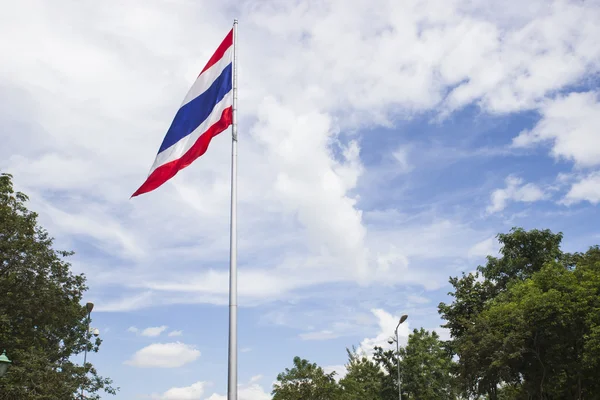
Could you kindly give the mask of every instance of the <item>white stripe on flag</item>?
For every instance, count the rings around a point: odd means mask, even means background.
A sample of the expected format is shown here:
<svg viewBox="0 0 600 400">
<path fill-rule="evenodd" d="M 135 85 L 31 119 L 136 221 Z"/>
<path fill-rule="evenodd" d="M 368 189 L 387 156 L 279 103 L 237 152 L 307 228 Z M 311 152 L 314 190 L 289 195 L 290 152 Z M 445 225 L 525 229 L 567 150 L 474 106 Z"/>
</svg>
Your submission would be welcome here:
<svg viewBox="0 0 600 400">
<path fill-rule="evenodd" d="M 201 74 L 198 77 L 188 92 L 181 106 L 185 105 L 206 91 L 221 74 L 227 65 L 232 64 L 233 46 L 230 46 L 225 52 L 222 58 Z"/>
<path fill-rule="evenodd" d="M 152 174 L 153 171 L 162 165 L 180 158 L 191 148 L 198 139 L 207 129 L 221 119 L 222 111 L 231 106 L 233 101 L 233 96 L 232 91 L 229 91 L 220 102 L 216 104 L 211 113 L 196 129 L 173 145 L 158 154 L 152 167 L 148 175 Z"/>
</svg>

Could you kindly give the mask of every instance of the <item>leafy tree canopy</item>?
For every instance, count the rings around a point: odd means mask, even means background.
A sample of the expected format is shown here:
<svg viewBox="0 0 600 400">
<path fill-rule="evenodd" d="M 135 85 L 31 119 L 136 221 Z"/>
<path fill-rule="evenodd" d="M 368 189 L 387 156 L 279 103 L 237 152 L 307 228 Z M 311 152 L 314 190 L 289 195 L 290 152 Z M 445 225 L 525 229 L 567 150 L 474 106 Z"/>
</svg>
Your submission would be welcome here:
<svg viewBox="0 0 600 400">
<path fill-rule="evenodd" d="M 58 399 L 80 399 L 78 392 L 84 387 L 88 399 L 98 399 L 100 390 L 114 394 L 110 379 L 100 377 L 90 363 L 85 366 L 78 365 L 71 360 L 87 347 L 89 351 L 98 351 L 101 342 L 98 338 L 93 344 L 89 340 L 85 307 L 81 307 L 82 296 L 87 289 L 84 276 L 71 274 L 69 263 L 64 259 L 72 253 L 52 249 L 53 241 L 45 230 L 37 224 L 37 215 L 26 208 L 27 195 L 14 191 L 11 176 L 7 174 L 0 174 L 0 294 L 0 347 L 6 350 L 13 363 L 7 374 L 0 379 L 0 393 L 3 399 L 35 400 Z"/>
<path fill-rule="evenodd" d="M 343 398 L 349 400 L 378 400 L 382 399 L 384 386 L 383 384 L 385 375 L 381 368 L 374 362 L 362 354 L 358 354 L 355 348 L 351 351 L 347 349 L 348 357 L 348 362 L 346 365 L 346 375 L 340 381 L 341 388 L 344 394 Z"/>
<path fill-rule="evenodd" d="M 334 378 L 335 372 L 329 373 L 325 373 L 323 369 L 315 364 L 296 356 L 293 361 L 293 368 L 285 368 L 285 372 L 279 374 L 272 392 L 273 400 L 303 400 L 307 399 L 320 400 L 334 400 L 340 398 L 340 388 Z"/>
<path fill-rule="evenodd" d="M 594 246 L 584 253 L 565 254 L 561 249 L 562 234 L 544 230 L 513 229 L 510 233 L 497 236 L 502 246 L 498 257 L 489 256 L 485 265 L 478 267 L 476 272 L 450 278 L 452 302 L 439 304 L 439 311 L 451 334 L 451 341 L 442 341 L 436 333 L 416 328 L 409 336 L 407 345 L 396 351 L 376 347 L 371 357 L 348 350 L 347 373 L 337 385 L 332 374 L 325 374 L 320 367 L 299 358 L 294 359 L 294 367 L 279 376 L 274 390 L 275 400 L 324 399 L 338 399 L 394 400 L 398 398 L 398 386 L 400 382 L 403 399 L 559 400 L 582 399 L 600 399 L 600 284 L 600 247 Z"/>
<path fill-rule="evenodd" d="M 439 310 L 453 336 L 452 349 L 459 358 L 457 373 L 462 389 L 472 395 L 484 395 L 491 399 L 508 398 L 566 399 L 599 398 L 600 388 L 596 381 L 600 358 L 598 343 L 598 327 L 600 323 L 600 249 L 594 246 L 586 253 L 567 254 L 560 250 L 562 235 L 548 231 L 513 229 L 511 233 L 498 236 L 502 246 L 500 258 L 489 257 L 486 265 L 478 268 L 478 273 L 449 279 L 455 290 L 451 294 L 455 300 L 450 304 L 440 303 Z"/>
</svg>

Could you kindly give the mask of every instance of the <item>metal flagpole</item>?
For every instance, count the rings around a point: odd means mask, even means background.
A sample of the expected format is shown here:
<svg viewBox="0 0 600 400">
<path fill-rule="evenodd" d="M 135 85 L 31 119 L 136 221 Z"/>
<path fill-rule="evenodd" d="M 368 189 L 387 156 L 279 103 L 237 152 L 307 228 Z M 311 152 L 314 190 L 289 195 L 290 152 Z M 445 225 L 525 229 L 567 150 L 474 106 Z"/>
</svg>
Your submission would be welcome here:
<svg viewBox="0 0 600 400">
<path fill-rule="evenodd" d="M 228 400 L 237 400 L 238 396 L 237 383 L 237 71 L 237 30 L 238 22 L 235 18 L 233 26 L 233 96 L 232 119 L 232 151 L 231 174 L 231 199 L 230 244 L 230 270 L 229 293 L 229 345 L 228 352 L 229 356 L 228 365 Z"/>
</svg>

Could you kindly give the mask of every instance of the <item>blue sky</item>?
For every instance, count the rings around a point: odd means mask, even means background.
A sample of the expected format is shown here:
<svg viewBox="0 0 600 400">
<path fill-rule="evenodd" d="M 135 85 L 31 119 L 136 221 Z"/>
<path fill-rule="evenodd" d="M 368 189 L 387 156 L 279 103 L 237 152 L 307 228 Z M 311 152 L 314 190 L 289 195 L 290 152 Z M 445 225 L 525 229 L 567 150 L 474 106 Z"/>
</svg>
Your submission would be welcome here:
<svg viewBox="0 0 600 400">
<path fill-rule="evenodd" d="M 538 1 L 430 0 L 228 1 L 149 0 L 87 2 L 1 1 L 0 24 L 2 63 L 0 70 L 0 171 L 13 173 L 16 187 L 30 195 L 30 204 L 55 239 L 57 248 L 74 249 L 73 270 L 86 273 L 90 289 L 85 300 L 94 302 L 93 323 L 104 341 L 100 353 L 89 356 L 101 374 L 112 377 L 121 390 L 115 399 L 221 400 L 226 391 L 229 192 L 229 134 L 220 134 L 203 157 L 155 192 L 130 200 L 130 195 L 142 183 L 167 129 L 189 86 L 237 17 L 240 22 L 239 178 L 240 400 L 267 400 L 275 377 L 298 355 L 343 374 L 346 347 L 355 345 L 367 351 L 377 344 L 385 346 L 400 314 L 410 314 L 401 332 L 404 343 L 410 329 L 424 327 L 445 336 L 436 306 L 447 299 L 448 277 L 471 271 L 499 248 L 494 236 L 515 226 L 565 232 L 564 249 L 578 252 L 600 242 L 599 216 L 600 190 L 600 42 L 600 3 L 592 1 Z"/>
</svg>

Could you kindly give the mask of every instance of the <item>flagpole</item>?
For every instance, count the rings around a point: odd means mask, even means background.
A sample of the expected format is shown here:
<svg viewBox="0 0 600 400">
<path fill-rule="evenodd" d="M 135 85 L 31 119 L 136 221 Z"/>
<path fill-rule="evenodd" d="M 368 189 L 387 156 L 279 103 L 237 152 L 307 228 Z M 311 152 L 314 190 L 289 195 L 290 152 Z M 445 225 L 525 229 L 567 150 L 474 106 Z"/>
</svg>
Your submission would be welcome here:
<svg viewBox="0 0 600 400">
<path fill-rule="evenodd" d="M 238 22 L 235 18 L 233 26 L 233 95 L 232 118 L 232 149 L 231 172 L 231 193 L 230 238 L 230 270 L 229 293 L 229 342 L 228 353 L 229 357 L 228 362 L 228 400 L 238 400 L 237 379 L 237 352 L 238 348 L 237 343 L 237 71 L 237 30 Z"/>
</svg>

